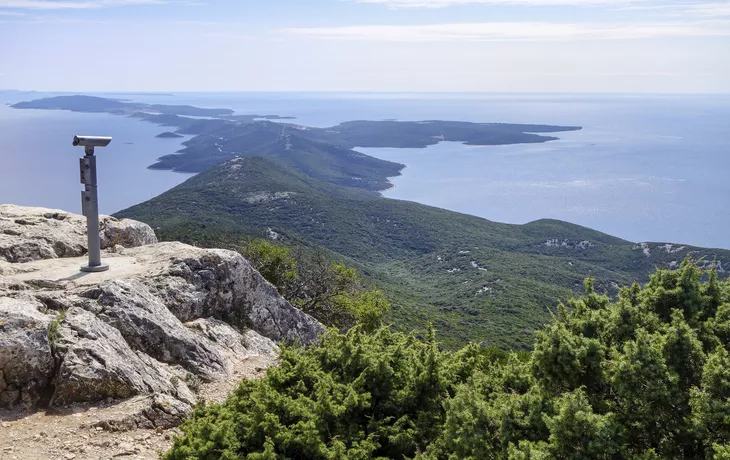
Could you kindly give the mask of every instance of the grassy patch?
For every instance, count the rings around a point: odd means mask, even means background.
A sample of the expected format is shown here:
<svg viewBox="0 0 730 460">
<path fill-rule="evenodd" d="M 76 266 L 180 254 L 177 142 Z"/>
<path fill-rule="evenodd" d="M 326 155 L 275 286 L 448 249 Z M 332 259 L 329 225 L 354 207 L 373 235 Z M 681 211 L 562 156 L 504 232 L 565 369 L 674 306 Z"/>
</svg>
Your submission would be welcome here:
<svg viewBox="0 0 730 460">
<path fill-rule="evenodd" d="M 62 309 L 50 324 L 48 328 L 48 339 L 51 346 L 55 345 L 60 337 L 59 330 L 60 325 L 65 319 L 67 311 Z"/>
</svg>

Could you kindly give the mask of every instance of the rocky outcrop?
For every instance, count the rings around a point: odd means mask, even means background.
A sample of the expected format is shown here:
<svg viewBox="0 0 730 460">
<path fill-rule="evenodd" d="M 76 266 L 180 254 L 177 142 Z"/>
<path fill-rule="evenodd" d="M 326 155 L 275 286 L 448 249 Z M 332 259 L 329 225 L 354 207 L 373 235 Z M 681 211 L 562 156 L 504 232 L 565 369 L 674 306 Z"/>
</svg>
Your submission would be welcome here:
<svg viewBox="0 0 730 460">
<path fill-rule="evenodd" d="M 71 403 L 138 397 L 150 403 L 124 423 L 136 426 L 175 423 L 196 401 L 195 391 L 201 382 L 230 381 L 235 378 L 233 368 L 250 357 L 266 357 L 260 362 L 273 363 L 278 349 L 274 341 L 283 340 L 308 344 L 316 341 L 324 328 L 315 320 L 289 304 L 241 255 L 233 251 L 197 248 L 179 243 L 156 243 L 152 229 L 138 222 L 105 218 L 102 222 L 102 242 L 115 250 L 102 252 L 111 270 L 99 273 L 79 273 L 79 266 L 85 262 L 85 218 L 60 211 L 3 205 L 0 212 L 0 407 L 51 405 L 59 406 Z"/>
<path fill-rule="evenodd" d="M 20 404 L 33 405 L 39 402 L 51 381 L 54 366 L 49 339 L 49 329 L 54 317 L 41 312 L 43 304 L 31 298 L 14 298 L 0 297 L 0 407 L 14 407 Z"/>
<path fill-rule="evenodd" d="M 87 253 L 86 222 L 85 217 L 58 210 L 43 208 L 33 208 L 10 205 L 0 205 L 0 260 L 15 263 L 29 262 L 35 260 L 65 257 L 77 257 Z M 103 250 L 117 245 L 132 247 L 156 243 L 157 240 L 152 229 L 147 225 L 127 219 L 119 220 L 109 216 L 100 216 L 100 237 Z"/>
<path fill-rule="evenodd" d="M 224 322 L 213 318 L 201 318 L 185 324 L 189 329 L 206 338 L 212 342 L 222 353 L 232 353 L 236 355 L 251 353 L 272 359 L 275 359 L 279 352 L 279 348 L 274 341 L 251 330 L 247 330 L 241 333 L 237 330 Z"/>
<path fill-rule="evenodd" d="M 550 239 L 541 244 L 547 247 L 553 248 L 557 248 L 578 249 L 583 250 L 591 248 L 595 246 L 595 244 L 589 241 L 585 240 L 579 240 L 559 239 Z"/>
<path fill-rule="evenodd" d="M 189 330 L 158 300 L 150 292 L 141 282 L 134 280 L 113 280 L 81 295 L 96 297 L 97 302 L 86 306 L 94 311 L 98 318 L 118 330 L 131 347 L 165 363 L 178 364 L 207 380 L 213 380 L 217 375 L 225 372 L 225 363 L 223 357 L 205 341 Z"/>
<path fill-rule="evenodd" d="M 172 395 L 191 404 L 196 398 L 184 383 L 185 371 L 175 371 L 168 366 L 156 361 L 143 353 L 136 353 L 125 340 L 119 330 L 105 323 L 93 314 L 75 306 L 66 312 L 58 331 L 59 338 L 55 346 L 60 365 L 55 377 L 55 388 L 51 405 L 64 405 L 69 403 L 99 400 L 110 398 L 126 398 L 140 394 L 161 393 Z"/>
<path fill-rule="evenodd" d="M 128 219 L 118 219 L 108 216 L 100 216 L 100 239 L 102 248 L 113 248 L 118 245 L 129 248 L 157 243 L 158 241 L 151 227 L 140 222 Z"/>
<path fill-rule="evenodd" d="M 124 253 L 146 260 L 153 259 L 167 259 L 171 262 L 160 274 L 150 276 L 145 282 L 175 315 L 183 323 L 198 318 L 214 317 L 233 324 L 250 328 L 274 340 L 285 340 L 307 344 L 312 343 L 322 331 L 321 325 L 314 319 L 298 310 L 281 297 L 273 286 L 269 283 L 238 253 L 219 249 L 205 250 L 177 243 L 164 243 L 153 246 L 134 249 Z"/>
<path fill-rule="evenodd" d="M 142 428 L 153 429 L 165 429 L 175 427 L 181 424 L 187 414 L 192 408 L 189 404 L 164 394 L 152 394 L 154 395 L 139 396 L 125 402 L 125 410 L 115 417 L 102 420 L 93 424 L 93 427 L 112 432 L 124 432 Z"/>
</svg>

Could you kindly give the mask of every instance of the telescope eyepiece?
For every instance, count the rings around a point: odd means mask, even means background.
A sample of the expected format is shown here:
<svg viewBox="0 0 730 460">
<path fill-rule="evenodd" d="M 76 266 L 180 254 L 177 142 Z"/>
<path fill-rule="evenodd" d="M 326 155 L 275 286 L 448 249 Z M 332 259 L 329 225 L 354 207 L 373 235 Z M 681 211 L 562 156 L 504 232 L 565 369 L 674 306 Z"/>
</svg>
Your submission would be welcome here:
<svg viewBox="0 0 730 460">
<path fill-rule="evenodd" d="M 80 136 L 76 135 L 78 136 L 74 136 L 73 142 L 73 146 L 94 147 L 104 147 L 108 145 L 111 141 L 113 137 L 95 136 Z"/>
</svg>

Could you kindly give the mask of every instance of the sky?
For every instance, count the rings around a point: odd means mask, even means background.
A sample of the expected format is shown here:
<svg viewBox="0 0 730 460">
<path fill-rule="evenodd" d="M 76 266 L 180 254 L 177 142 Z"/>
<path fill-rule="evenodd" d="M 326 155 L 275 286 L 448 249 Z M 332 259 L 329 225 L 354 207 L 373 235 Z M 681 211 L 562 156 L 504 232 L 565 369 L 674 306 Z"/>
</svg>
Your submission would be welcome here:
<svg viewBox="0 0 730 460">
<path fill-rule="evenodd" d="M 0 0 L 0 89 L 54 91 L 324 91 L 708 93 L 730 93 L 730 0 L 240 0 Z"/>
</svg>

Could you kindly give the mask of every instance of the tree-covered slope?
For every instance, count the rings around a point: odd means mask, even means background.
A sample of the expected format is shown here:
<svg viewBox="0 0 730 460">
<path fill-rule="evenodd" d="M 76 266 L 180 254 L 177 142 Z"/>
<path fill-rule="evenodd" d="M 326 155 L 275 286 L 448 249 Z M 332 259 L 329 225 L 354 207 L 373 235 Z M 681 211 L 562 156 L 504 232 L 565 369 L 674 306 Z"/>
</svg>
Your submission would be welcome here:
<svg viewBox="0 0 730 460">
<path fill-rule="evenodd" d="M 379 121 L 357 120 L 342 123 L 328 128 L 307 128 L 302 130 L 302 135 L 317 141 L 330 143 L 348 148 L 363 147 L 417 148 L 435 144 L 443 140 L 463 142 L 469 145 L 496 145 L 526 143 L 539 143 L 558 139 L 551 136 L 543 136 L 535 133 L 550 133 L 580 130 L 580 127 L 570 126 L 532 125 L 495 123 L 478 123 L 458 121 L 429 120 L 423 121 L 399 121 L 391 120 Z"/>
<path fill-rule="evenodd" d="M 383 289 L 393 303 L 392 319 L 403 328 L 423 327 L 434 321 L 449 346 L 475 340 L 488 344 L 509 347 L 530 347 L 534 331 L 548 320 L 557 300 L 567 298 L 582 287 L 584 275 L 593 275 L 598 289 L 616 294 L 618 285 L 646 278 L 656 265 L 678 263 L 688 254 L 730 265 L 730 251 L 650 244 L 641 246 L 589 229 L 559 221 L 543 220 L 524 225 L 510 225 L 406 201 L 382 198 L 376 194 L 323 182 L 266 159 L 255 157 L 236 158 L 208 170 L 153 199 L 116 214 L 144 221 L 156 228 L 160 237 L 204 245 L 233 246 L 248 236 L 278 236 L 291 243 L 301 243 L 323 247 L 356 265 L 370 281 Z"/>
<path fill-rule="evenodd" d="M 181 131 L 189 133 L 197 128 L 207 128 L 185 144 L 185 148 L 176 154 L 163 156 L 151 168 L 195 172 L 202 171 L 223 161 L 239 156 L 260 156 L 270 158 L 312 177 L 334 184 L 371 190 L 381 190 L 390 186 L 387 178 L 399 175 L 403 165 L 379 159 L 345 148 L 326 143 L 316 142 L 300 136 L 296 129 L 271 122 L 263 122 L 236 124 L 217 120 L 213 121 L 187 123 Z M 177 120 L 165 120 L 173 123 Z"/>
<path fill-rule="evenodd" d="M 210 459 L 339 459 L 500 460 L 691 459 L 722 460 L 730 458 L 730 284 L 686 261 L 678 271 L 659 270 L 645 286 L 623 287 L 616 302 L 596 293 L 588 280 L 585 295 L 559 308 L 555 320 L 537 333 L 532 353 L 508 353 L 470 345 L 457 352 L 442 351 L 432 331 L 422 340 L 384 328 L 370 335 L 354 328 L 346 334 L 331 332 L 309 349 L 284 348 L 279 366 L 269 368 L 263 380 L 245 380 L 225 403 L 198 407 L 167 454 L 165 460 Z"/>
</svg>

